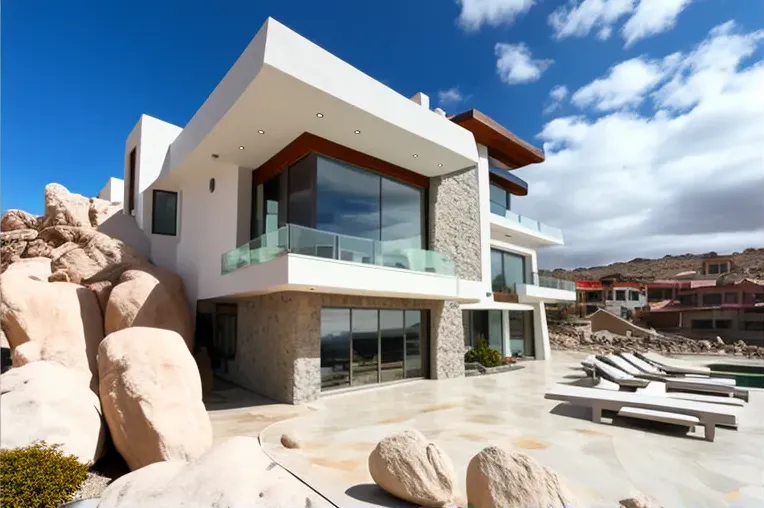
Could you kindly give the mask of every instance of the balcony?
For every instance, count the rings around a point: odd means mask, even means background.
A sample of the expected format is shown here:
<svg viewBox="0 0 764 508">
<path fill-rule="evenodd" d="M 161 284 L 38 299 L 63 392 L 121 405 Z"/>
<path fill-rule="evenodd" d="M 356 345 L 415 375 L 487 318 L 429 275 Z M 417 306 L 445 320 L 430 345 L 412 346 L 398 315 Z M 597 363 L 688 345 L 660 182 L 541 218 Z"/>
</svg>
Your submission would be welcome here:
<svg viewBox="0 0 764 508">
<path fill-rule="evenodd" d="M 491 202 L 491 235 L 493 239 L 506 242 L 508 236 L 511 243 L 534 248 L 565 244 L 562 232 L 559 228 L 553 227 L 531 218 L 520 215 L 496 203 Z"/>
<path fill-rule="evenodd" d="M 486 292 L 481 282 L 462 280 L 456 277 L 455 266 L 450 256 L 427 250 L 408 247 L 400 241 L 380 241 L 332 233 L 296 225 L 289 224 L 223 254 L 221 258 L 221 277 L 216 281 L 214 293 L 204 298 L 257 294 L 281 291 L 311 291 L 341 294 L 453 300 L 466 303 L 476 302 Z"/>
<path fill-rule="evenodd" d="M 518 303 L 572 301 L 576 300 L 575 282 L 567 281 L 545 276 L 540 276 L 534 272 L 530 282 L 507 282 L 499 280 L 494 281 L 493 288 L 495 301 Z"/>
<path fill-rule="evenodd" d="M 448 256 L 432 251 L 414 248 L 401 248 L 400 242 L 392 241 L 388 242 L 337 234 L 292 224 L 288 224 L 275 231 L 263 235 L 222 255 L 221 273 L 226 274 L 247 266 L 266 262 L 288 253 L 366 264 L 451 276 L 455 276 L 455 267 L 453 262 Z"/>
</svg>

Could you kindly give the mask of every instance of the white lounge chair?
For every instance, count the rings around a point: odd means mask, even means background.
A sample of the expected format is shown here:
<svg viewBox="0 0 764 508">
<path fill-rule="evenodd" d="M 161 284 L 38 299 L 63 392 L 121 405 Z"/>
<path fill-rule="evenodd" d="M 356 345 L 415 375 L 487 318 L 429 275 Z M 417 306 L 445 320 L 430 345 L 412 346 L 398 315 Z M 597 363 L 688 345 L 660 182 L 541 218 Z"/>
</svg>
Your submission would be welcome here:
<svg viewBox="0 0 764 508">
<path fill-rule="evenodd" d="M 597 373 L 608 380 L 618 384 L 620 387 L 629 388 L 646 388 L 650 382 L 649 380 L 637 378 L 610 364 L 603 361 L 598 357 L 593 357 L 595 358 L 587 359 Z"/>
<path fill-rule="evenodd" d="M 635 352 L 636 355 L 644 360 L 654 364 L 666 372 L 672 374 L 691 374 L 707 376 L 711 376 L 711 369 L 707 367 L 700 367 L 678 359 L 666 357 L 653 352 Z"/>
<path fill-rule="evenodd" d="M 545 394 L 545 399 L 564 402 L 574 405 L 592 408 L 592 422 L 601 423 L 602 411 L 611 411 L 620 413 L 624 416 L 634 417 L 646 420 L 668 422 L 688 426 L 700 425 L 704 427 L 706 440 L 713 441 L 715 436 L 715 426 L 736 427 L 740 409 L 736 407 L 677 399 L 666 397 L 619 391 L 607 390 L 560 384 Z"/>
<path fill-rule="evenodd" d="M 615 355 L 597 356 L 598 360 L 611 363 L 615 367 L 621 370 L 624 374 L 638 378 L 646 378 L 656 381 L 665 382 L 667 390 L 675 390 L 706 393 L 719 394 L 730 396 L 738 396 L 744 400 L 748 401 L 748 393 L 744 390 L 736 389 L 734 380 L 724 379 L 707 379 L 694 378 L 661 376 L 654 374 L 645 374 L 625 359 Z"/>
<path fill-rule="evenodd" d="M 696 380 L 707 383 L 713 383 L 731 386 L 735 386 L 736 382 L 733 378 L 719 377 L 706 377 L 700 376 L 692 377 L 688 377 L 684 375 L 669 374 L 651 363 L 645 361 L 632 353 L 621 352 L 619 356 L 644 373 L 653 376 L 658 376 L 664 378 L 668 378 L 688 380 Z"/>
</svg>

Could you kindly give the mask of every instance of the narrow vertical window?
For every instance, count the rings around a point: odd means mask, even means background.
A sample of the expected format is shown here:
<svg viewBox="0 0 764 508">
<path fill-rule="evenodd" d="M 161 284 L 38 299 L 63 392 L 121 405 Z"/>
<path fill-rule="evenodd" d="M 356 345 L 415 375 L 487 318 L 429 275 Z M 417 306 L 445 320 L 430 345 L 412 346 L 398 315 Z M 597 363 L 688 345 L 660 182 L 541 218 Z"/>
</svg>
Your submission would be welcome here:
<svg viewBox="0 0 764 508">
<path fill-rule="evenodd" d="M 152 233 L 172 236 L 176 236 L 177 232 L 177 205 L 178 193 L 160 190 L 153 190 L 153 196 L 152 219 Z"/>
<path fill-rule="evenodd" d="M 136 148 L 133 148 L 129 154 L 128 173 L 129 184 L 128 193 L 128 213 L 133 214 L 135 207 L 135 180 L 136 158 Z"/>
</svg>

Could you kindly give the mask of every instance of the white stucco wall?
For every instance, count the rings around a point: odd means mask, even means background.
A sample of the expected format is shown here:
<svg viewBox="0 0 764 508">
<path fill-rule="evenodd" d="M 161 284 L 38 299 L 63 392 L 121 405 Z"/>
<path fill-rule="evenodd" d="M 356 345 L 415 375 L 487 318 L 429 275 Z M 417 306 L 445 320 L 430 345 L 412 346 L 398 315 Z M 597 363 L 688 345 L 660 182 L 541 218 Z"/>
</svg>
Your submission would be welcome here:
<svg viewBox="0 0 764 508">
<path fill-rule="evenodd" d="M 123 202 L 124 194 L 124 180 L 118 178 L 110 177 L 106 184 L 104 186 L 99 192 L 97 196 L 99 199 L 103 199 L 112 202 Z"/>
</svg>

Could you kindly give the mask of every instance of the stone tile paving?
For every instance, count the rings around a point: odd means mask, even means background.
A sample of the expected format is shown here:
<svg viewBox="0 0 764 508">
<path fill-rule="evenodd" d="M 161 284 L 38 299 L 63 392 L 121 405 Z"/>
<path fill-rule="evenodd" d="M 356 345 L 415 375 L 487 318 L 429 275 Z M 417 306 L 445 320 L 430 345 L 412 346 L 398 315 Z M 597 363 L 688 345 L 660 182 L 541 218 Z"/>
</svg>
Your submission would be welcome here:
<svg viewBox="0 0 764 508">
<path fill-rule="evenodd" d="M 562 406 L 542 398 L 547 388 L 580 375 L 571 369 L 585 355 L 556 351 L 551 361 L 525 363 L 525 369 L 495 375 L 435 381 L 419 381 L 326 397 L 308 406 L 278 406 L 276 410 L 263 406 L 268 417 L 282 420 L 265 428 L 260 437 L 264 448 L 275 460 L 339 506 L 379 505 L 406 506 L 382 493 L 373 484 L 367 469 L 367 456 L 381 437 L 408 428 L 418 429 L 441 446 L 453 460 L 464 494 L 466 467 L 472 456 L 485 446 L 498 445 L 527 453 L 560 474 L 586 505 L 612 506 L 636 489 L 655 497 L 665 506 L 764 506 L 764 390 L 753 391 L 737 431 L 718 428 L 715 443 L 703 441 L 701 428 L 697 434 L 681 435 L 669 427 L 646 426 L 617 418 L 613 424 L 592 424 L 586 410 Z M 220 434 L 252 426 L 262 428 L 262 416 L 256 407 L 247 410 L 236 425 L 219 428 L 221 420 L 213 420 L 217 440 Z M 303 444 L 300 450 L 285 449 L 279 443 L 282 433 L 292 434 Z"/>
</svg>

